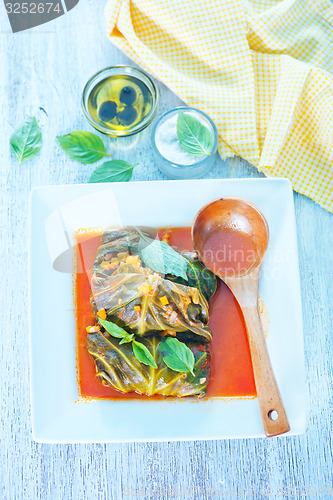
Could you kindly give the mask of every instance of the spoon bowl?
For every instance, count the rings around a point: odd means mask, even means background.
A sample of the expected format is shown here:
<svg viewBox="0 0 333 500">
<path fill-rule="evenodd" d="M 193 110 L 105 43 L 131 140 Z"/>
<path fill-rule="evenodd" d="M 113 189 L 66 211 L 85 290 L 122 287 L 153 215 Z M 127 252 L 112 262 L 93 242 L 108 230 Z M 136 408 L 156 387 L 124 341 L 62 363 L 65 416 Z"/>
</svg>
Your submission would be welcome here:
<svg viewBox="0 0 333 500">
<path fill-rule="evenodd" d="M 222 279 L 234 294 L 242 310 L 245 320 L 258 399 L 264 429 L 266 436 L 272 436 L 288 432 L 290 428 L 279 390 L 269 358 L 259 312 L 258 299 L 259 277 L 261 265 L 265 255 L 268 244 L 269 236 L 268 224 L 262 213 L 250 202 L 242 198 L 218 198 L 206 205 L 196 215 L 192 228 L 192 237 L 193 245 L 202 263 L 215 274 Z"/>
<path fill-rule="evenodd" d="M 196 216 L 192 229 L 192 238 L 194 246 L 202 261 L 210 270 L 222 278 L 229 276 L 241 276 L 247 274 L 255 268 L 260 267 L 267 248 L 269 237 L 268 225 L 263 215 L 254 205 L 247 201 L 239 198 L 219 198 L 204 206 Z"/>
</svg>

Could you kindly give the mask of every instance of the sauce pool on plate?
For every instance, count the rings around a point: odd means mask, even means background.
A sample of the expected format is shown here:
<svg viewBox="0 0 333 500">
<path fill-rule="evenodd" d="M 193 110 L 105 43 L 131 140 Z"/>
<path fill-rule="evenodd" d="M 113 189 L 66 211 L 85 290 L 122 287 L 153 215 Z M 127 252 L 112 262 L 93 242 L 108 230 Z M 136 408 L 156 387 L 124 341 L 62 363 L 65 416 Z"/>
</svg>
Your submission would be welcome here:
<svg viewBox="0 0 333 500">
<path fill-rule="evenodd" d="M 209 346 L 212 358 L 211 365 L 211 376 L 205 398 L 218 397 L 254 397 L 256 393 L 251 361 L 244 320 L 236 299 L 224 283 L 219 280 L 218 288 L 210 303 L 209 312 L 210 316 L 209 325 L 213 334 L 213 339 Z M 97 379 L 94 363 L 86 348 L 86 327 L 95 322 L 90 303 L 90 287 L 89 276 L 97 249 L 101 242 L 101 235 L 96 233 L 87 237 L 87 234 L 77 236 L 78 249 L 77 258 L 84 263 L 82 272 L 75 273 L 75 296 L 77 335 L 77 369 L 80 396 L 89 398 L 126 399 L 132 398 L 141 399 L 166 399 L 161 396 L 150 397 L 133 393 L 124 394 L 104 385 Z M 177 250 L 193 251 L 191 236 L 191 227 L 169 228 L 159 230 L 159 237 L 167 242 Z"/>
</svg>

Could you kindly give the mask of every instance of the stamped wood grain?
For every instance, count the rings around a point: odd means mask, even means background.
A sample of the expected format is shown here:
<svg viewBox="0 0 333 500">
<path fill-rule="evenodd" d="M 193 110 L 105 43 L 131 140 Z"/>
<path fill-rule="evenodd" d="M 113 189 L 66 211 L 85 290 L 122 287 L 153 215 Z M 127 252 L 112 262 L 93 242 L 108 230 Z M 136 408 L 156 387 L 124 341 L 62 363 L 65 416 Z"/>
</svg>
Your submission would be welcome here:
<svg viewBox="0 0 333 500">
<path fill-rule="evenodd" d="M 0 367 L 0 498 L 31 500 L 153 498 L 198 499 L 223 498 L 259 498 L 298 497 L 333 498 L 332 471 L 332 303 L 333 261 L 332 216 L 303 196 L 295 195 L 303 301 L 306 368 L 308 395 L 308 430 L 304 436 L 250 440 L 123 444 L 107 444 L 47 445 L 34 443 L 31 435 L 29 381 L 28 229 L 28 203 L 30 191 L 33 186 L 86 182 L 94 167 L 77 163 L 66 157 L 54 138 L 75 129 L 90 130 L 81 110 L 80 99 L 83 86 L 90 75 L 105 66 L 129 61 L 107 41 L 104 31 L 103 0 L 82 0 L 72 11 L 49 24 L 22 33 L 12 34 L 2 5 L 0 9 L 0 117 L 1 123 L 0 146 L 1 157 L 0 172 L 0 225 L 1 233 L 0 256 L 1 278 L 0 296 L 1 312 Z M 43 129 L 44 145 L 38 157 L 19 166 L 9 152 L 9 138 L 14 129 L 26 120 L 28 115 L 37 115 Z M 134 145 L 105 140 L 115 157 L 138 164 L 132 180 L 162 179 L 151 153 L 148 134 L 143 134 Z M 226 161 L 218 160 L 207 177 L 258 177 L 258 172 L 243 160 L 238 158 Z M 159 114 L 181 102 L 160 83 L 161 101 Z"/>
</svg>

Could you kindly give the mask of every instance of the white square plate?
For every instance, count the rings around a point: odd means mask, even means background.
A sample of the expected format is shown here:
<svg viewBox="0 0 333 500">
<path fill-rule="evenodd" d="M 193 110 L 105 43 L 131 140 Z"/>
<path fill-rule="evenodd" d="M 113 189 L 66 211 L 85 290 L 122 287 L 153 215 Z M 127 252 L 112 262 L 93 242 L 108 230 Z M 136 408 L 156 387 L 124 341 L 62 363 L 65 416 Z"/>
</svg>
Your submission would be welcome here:
<svg viewBox="0 0 333 500">
<path fill-rule="evenodd" d="M 184 400 L 141 401 L 135 400 L 80 400 L 76 375 L 75 343 L 76 339 L 73 303 L 73 279 L 70 271 L 73 255 L 71 240 L 74 231 L 83 227 L 103 227 L 115 225 L 190 226 L 197 211 L 206 203 L 218 197 L 235 196 L 245 198 L 257 205 L 267 219 L 270 231 L 270 240 L 260 279 L 260 294 L 268 311 L 270 322 L 267 343 L 270 356 L 291 427 L 289 435 L 303 433 L 305 429 L 305 393 L 302 319 L 296 231 L 292 191 L 289 181 L 282 179 L 246 179 L 224 180 L 208 180 L 141 182 L 55 186 L 34 189 L 31 198 L 30 268 L 32 425 L 34 440 L 41 442 L 101 442 L 177 440 L 264 437 L 257 399 L 217 399 L 193 402 Z"/>
</svg>

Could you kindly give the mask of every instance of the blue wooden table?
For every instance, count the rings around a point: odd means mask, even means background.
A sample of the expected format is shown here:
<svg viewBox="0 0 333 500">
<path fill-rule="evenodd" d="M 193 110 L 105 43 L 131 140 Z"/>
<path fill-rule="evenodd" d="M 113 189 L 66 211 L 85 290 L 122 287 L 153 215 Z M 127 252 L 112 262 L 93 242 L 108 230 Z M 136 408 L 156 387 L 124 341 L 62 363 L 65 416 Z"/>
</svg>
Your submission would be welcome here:
<svg viewBox="0 0 333 500">
<path fill-rule="evenodd" d="M 131 62 L 106 39 L 103 12 L 104 0 L 81 0 L 75 9 L 51 23 L 22 33 L 12 34 L 4 9 L 0 6 L 0 118 L 1 122 L 0 211 L 1 242 L 0 247 L 1 284 L 0 291 L 1 317 L 0 362 L 0 499 L 44 499 L 199 498 L 333 498 L 332 469 L 332 307 L 333 217 L 310 200 L 295 193 L 304 320 L 308 423 L 306 434 L 301 436 L 251 440 L 124 444 L 108 444 L 46 445 L 33 443 L 30 423 L 28 300 L 28 205 L 30 190 L 34 186 L 86 182 L 94 167 L 71 161 L 58 146 L 55 136 L 79 129 L 90 130 L 81 110 L 80 98 L 85 81 L 96 71 L 109 65 Z M 38 157 L 19 166 L 9 152 L 9 139 L 14 129 L 26 120 L 29 115 L 36 115 L 43 127 L 44 146 Z M 148 139 L 143 135 L 134 149 L 120 149 L 119 143 L 109 140 L 108 146 L 116 157 L 136 163 L 133 180 L 163 179 L 153 160 Z M 218 160 L 207 178 L 260 177 L 258 170 L 237 157 L 227 161 Z M 159 84 L 161 99 L 158 114 L 181 103 L 164 85 Z"/>
</svg>

